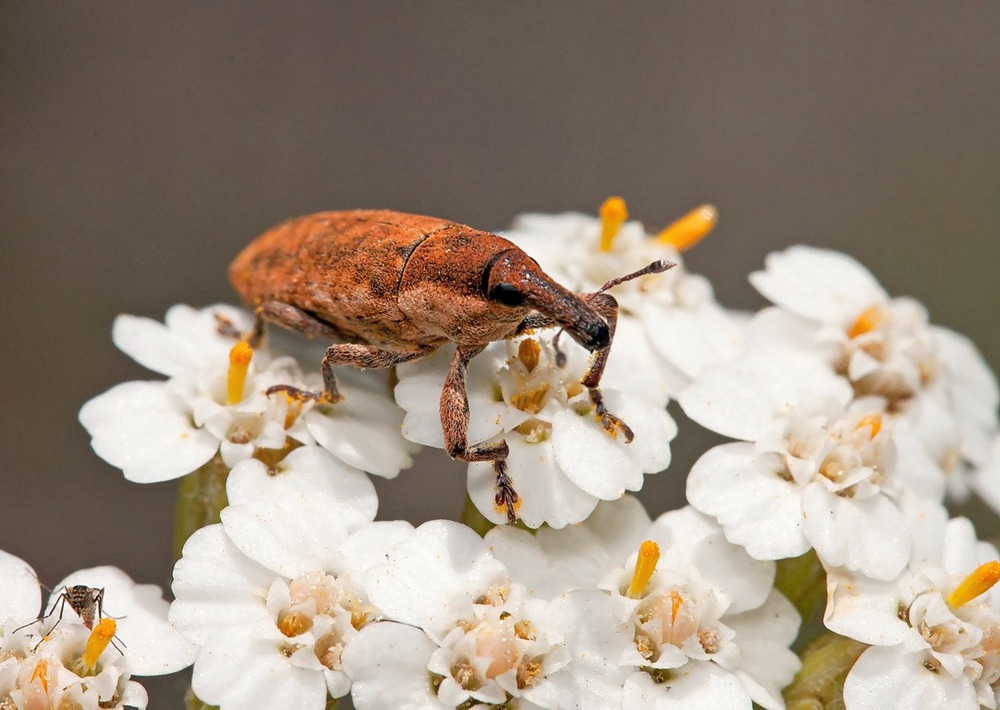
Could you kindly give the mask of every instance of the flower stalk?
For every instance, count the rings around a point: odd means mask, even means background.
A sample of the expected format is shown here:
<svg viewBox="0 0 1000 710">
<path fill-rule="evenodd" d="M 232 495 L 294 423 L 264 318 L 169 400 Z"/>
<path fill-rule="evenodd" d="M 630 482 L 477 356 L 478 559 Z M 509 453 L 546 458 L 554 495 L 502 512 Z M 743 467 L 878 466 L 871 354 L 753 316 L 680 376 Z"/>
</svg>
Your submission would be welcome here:
<svg viewBox="0 0 1000 710">
<path fill-rule="evenodd" d="M 220 511 L 228 505 L 226 486 L 229 470 L 222 460 L 220 455 L 217 455 L 198 469 L 180 479 L 175 516 L 174 549 L 174 559 L 180 559 L 184 544 L 194 532 L 204 526 L 220 522 Z"/>
<path fill-rule="evenodd" d="M 788 710 L 843 710 L 844 706 L 843 689 L 846 676 L 867 646 L 860 642 L 840 636 L 831 632 L 824 632 L 810 643 L 801 654 L 802 666 L 792 683 L 782 692 Z"/>
</svg>

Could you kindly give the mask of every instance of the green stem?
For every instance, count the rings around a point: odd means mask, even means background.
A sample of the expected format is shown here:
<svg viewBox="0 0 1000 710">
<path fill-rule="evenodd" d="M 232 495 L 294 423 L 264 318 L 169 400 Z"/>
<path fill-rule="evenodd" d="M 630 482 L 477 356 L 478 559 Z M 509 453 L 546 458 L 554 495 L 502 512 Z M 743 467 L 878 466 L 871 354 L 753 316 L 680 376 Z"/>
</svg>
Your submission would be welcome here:
<svg viewBox="0 0 1000 710">
<path fill-rule="evenodd" d="M 217 706 L 212 706 L 207 704 L 202 701 L 194 694 L 193 689 L 189 688 L 188 689 L 185 694 L 184 700 L 186 710 L 219 710 Z"/>
<path fill-rule="evenodd" d="M 812 641 L 801 654 L 802 667 L 791 684 L 782 692 L 789 710 L 844 710 L 843 689 L 846 676 L 867 646 L 860 642 L 826 631 Z"/>
<path fill-rule="evenodd" d="M 800 557 L 778 560 L 775 581 L 775 587 L 784 594 L 795 607 L 801 616 L 800 639 L 805 638 L 814 631 L 813 627 L 819 613 L 826 604 L 826 577 L 825 572 L 814 550 L 811 550 Z"/>
<path fill-rule="evenodd" d="M 485 518 L 472 501 L 470 496 L 466 495 L 464 504 L 460 519 L 461 522 L 472 529 L 482 537 L 493 528 L 497 526 Z"/>
<path fill-rule="evenodd" d="M 220 521 L 220 512 L 227 504 L 226 485 L 229 469 L 218 454 L 214 458 L 195 471 L 180 479 L 175 517 L 174 558 L 179 559 L 184 544 L 190 535 L 200 528 Z"/>
</svg>

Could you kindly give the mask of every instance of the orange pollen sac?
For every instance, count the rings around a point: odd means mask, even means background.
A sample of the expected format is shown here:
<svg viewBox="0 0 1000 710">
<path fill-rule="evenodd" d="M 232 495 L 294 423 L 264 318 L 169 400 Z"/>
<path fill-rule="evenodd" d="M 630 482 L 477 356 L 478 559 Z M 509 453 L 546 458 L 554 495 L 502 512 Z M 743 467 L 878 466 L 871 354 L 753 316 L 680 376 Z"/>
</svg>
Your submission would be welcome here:
<svg viewBox="0 0 1000 710">
<path fill-rule="evenodd" d="M 517 357 L 521 362 L 529 373 L 533 371 L 538 365 L 540 357 L 540 347 L 536 341 L 532 338 L 527 338 L 519 344 Z"/>
<path fill-rule="evenodd" d="M 239 403 L 242 399 L 246 376 L 253 353 L 252 349 L 248 343 L 241 341 L 232 348 L 229 356 L 230 362 L 227 381 L 227 405 L 233 405 Z"/>
<path fill-rule="evenodd" d="M 629 217 L 624 199 L 620 197 L 609 197 L 604 201 L 599 210 L 602 228 L 600 246 L 600 250 L 604 252 L 611 252 L 613 241 L 621 226 Z"/>
<path fill-rule="evenodd" d="M 39 681 L 45 694 L 47 695 L 49 691 L 47 680 L 47 663 L 43 658 L 37 662 L 30 679 L 30 682 Z"/>
<path fill-rule="evenodd" d="M 947 598 L 947 604 L 954 609 L 958 608 L 988 591 L 1000 580 L 1000 561 L 991 561 L 981 565 L 964 579 Z"/>
<path fill-rule="evenodd" d="M 852 339 L 869 332 L 875 329 L 881 323 L 884 314 L 880 306 L 874 305 L 864 310 L 847 331 L 848 337 Z"/>
<path fill-rule="evenodd" d="M 713 230 L 718 221 L 718 211 L 716 207 L 710 204 L 704 204 L 692 210 L 669 225 L 660 232 L 656 238 L 659 243 L 670 245 L 682 252 L 694 246 Z"/>
<path fill-rule="evenodd" d="M 656 542 L 648 540 L 641 543 L 632 578 L 627 591 L 627 596 L 634 599 L 640 597 L 653 574 L 660 555 L 659 547 Z"/>
<path fill-rule="evenodd" d="M 882 425 L 882 418 L 880 414 L 877 413 L 863 416 L 859 421 L 856 428 L 859 430 L 865 427 L 870 427 L 870 440 L 875 438 L 878 434 Z"/>
<path fill-rule="evenodd" d="M 110 618 L 102 618 L 96 625 L 88 639 L 82 660 L 86 667 L 91 668 L 96 667 L 97 662 L 101 655 L 116 633 L 116 622 Z"/>
</svg>

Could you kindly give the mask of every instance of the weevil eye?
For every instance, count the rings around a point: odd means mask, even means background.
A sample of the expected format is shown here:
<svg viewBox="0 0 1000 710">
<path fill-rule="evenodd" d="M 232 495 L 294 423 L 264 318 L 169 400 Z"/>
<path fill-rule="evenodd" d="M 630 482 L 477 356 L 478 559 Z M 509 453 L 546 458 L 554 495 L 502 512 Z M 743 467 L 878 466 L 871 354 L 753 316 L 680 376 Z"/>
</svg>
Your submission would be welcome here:
<svg viewBox="0 0 1000 710">
<path fill-rule="evenodd" d="M 510 284 L 502 282 L 493 287 L 489 292 L 488 297 L 490 300 L 495 301 L 508 306 L 514 307 L 522 305 L 524 301 L 523 295 L 517 288 Z"/>
</svg>

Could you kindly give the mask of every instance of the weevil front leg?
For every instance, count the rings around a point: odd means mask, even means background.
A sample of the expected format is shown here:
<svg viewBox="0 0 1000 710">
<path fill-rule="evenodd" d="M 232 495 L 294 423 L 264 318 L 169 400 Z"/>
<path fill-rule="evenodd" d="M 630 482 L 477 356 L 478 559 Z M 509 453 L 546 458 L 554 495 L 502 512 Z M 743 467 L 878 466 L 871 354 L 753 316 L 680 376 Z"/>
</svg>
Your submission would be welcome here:
<svg viewBox="0 0 1000 710">
<path fill-rule="evenodd" d="M 467 436 L 470 413 L 467 392 L 467 370 L 469 361 L 482 351 L 483 347 L 464 350 L 459 346 L 452 359 L 442 391 L 439 411 L 446 450 L 452 458 L 469 462 L 492 462 L 496 479 L 495 503 L 498 509 L 505 511 L 509 525 L 516 523 L 519 498 L 507 473 L 506 460 L 509 454 L 509 448 L 506 441 L 468 446 Z"/>
<path fill-rule="evenodd" d="M 635 435 L 627 424 L 607 409 L 599 385 L 608 359 L 616 328 L 619 308 L 616 299 L 608 294 L 599 292 L 594 294 L 582 294 L 581 297 L 600 315 L 604 318 L 608 326 L 610 336 L 608 345 L 596 351 L 595 357 L 581 382 L 587 389 L 603 428 L 615 439 L 619 430 L 624 434 L 626 444 L 631 442 Z"/>
<path fill-rule="evenodd" d="M 315 392 L 288 385 L 275 385 L 266 390 L 267 395 L 282 393 L 299 401 L 314 400 L 326 403 L 335 403 L 344 398 L 337 386 L 334 368 L 340 365 L 350 365 L 365 369 L 384 369 L 429 355 L 433 348 L 409 352 L 397 352 L 363 344 L 337 343 L 328 347 L 324 356 L 321 369 L 324 385 L 324 392 Z M 311 337 L 338 338 L 340 334 L 336 329 L 307 312 L 289 304 L 277 301 L 268 301 L 256 310 L 253 328 L 246 338 L 251 347 L 256 347 L 263 335 L 265 322 L 273 322 Z"/>
</svg>

